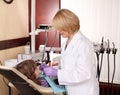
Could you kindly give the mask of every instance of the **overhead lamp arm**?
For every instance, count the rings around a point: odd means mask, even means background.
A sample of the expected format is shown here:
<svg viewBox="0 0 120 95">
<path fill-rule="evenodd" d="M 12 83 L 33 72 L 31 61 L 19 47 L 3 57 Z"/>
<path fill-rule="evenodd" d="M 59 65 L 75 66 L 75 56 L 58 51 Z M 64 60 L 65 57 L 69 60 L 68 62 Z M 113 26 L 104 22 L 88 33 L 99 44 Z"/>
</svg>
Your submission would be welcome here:
<svg viewBox="0 0 120 95">
<path fill-rule="evenodd" d="M 35 39 L 36 41 L 35 36 L 38 35 L 38 33 L 43 32 L 48 32 L 48 31 L 51 26 L 49 26 L 45 24 L 40 24 L 38 28 L 35 30 L 29 33 L 32 37 L 31 38 L 31 52 L 34 53 L 35 53 L 35 49 L 34 51 L 35 47 Z"/>
</svg>

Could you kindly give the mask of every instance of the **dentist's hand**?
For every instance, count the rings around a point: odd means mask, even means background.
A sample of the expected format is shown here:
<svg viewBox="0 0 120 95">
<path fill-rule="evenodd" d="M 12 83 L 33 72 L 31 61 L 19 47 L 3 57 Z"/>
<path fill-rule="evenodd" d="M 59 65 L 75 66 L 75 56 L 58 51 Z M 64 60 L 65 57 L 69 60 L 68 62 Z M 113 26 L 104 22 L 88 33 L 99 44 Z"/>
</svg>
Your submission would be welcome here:
<svg viewBox="0 0 120 95">
<path fill-rule="evenodd" d="M 43 73 L 48 76 L 57 76 L 57 74 L 58 70 L 50 66 L 51 67 L 47 67 L 43 69 Z"/>
<path fill-rule="evenodd" d="M 40 65 L 39 69 L 43 71 L 44 68 L 48 67 L 47 64 L 44 63 Z"/>
</svg>

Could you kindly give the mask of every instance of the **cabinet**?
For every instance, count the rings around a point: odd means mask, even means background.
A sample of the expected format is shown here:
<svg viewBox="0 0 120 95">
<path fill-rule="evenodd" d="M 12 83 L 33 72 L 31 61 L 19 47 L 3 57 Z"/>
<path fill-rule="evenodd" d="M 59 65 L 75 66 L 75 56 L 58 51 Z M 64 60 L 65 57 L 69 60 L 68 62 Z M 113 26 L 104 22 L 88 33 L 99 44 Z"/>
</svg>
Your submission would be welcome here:
<svg viewBox="0 0 120 95">
<path fill-rule="evenodd" d="M 40 23 L 41 24 L 51 25 L 51 22 L 53 17 L 60 8 L 60 0 L 36 0 L 36 28 L 39 27 Z M 47 46 L 52 47 L 50 46 L 54 47 L 57 46 L 55 47 L 60 47 L 60 36 L 57 32 L 57 35 L 55 32 L 51 31 L 49 32 L 48 33 L 48 37 Z M 38 50 L 39 46 L 40 45 L 45 44 L 45 32 L 40 32 L 36 37 L 36 50 Z M 54 45 L 53 46 L 54 39 L 55 41 Z M 55 36 L 56 34 L 56 38 Z"/>
</svg>

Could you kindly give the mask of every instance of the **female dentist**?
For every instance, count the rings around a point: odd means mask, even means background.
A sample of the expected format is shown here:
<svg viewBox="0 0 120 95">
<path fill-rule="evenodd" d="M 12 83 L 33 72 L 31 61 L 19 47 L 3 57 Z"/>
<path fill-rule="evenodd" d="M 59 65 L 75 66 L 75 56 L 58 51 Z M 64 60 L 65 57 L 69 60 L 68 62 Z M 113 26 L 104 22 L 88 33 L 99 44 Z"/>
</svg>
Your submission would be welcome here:
<svg viewBox="0 0 120 95">
<path fill-rule="evenodd" d="M 58 31 L 61 35 L 63 38 L 67 38 L 62 46 L 61 60 L 60 67 L 61 65 L 60 69 L 57 70 L 51 67 L 44 68 L 44 73 L 49 76 L 58 76 L 58 81 L 60 85 L 65 85 L 67 91 L 67 95 L 99 95 L 99 86 L 98 81 L 96 77 L 96 71 L 97 71 L 96 67 L 96 63 L 94 51 L 92 43 L 81 33 L 80 28 L 80 22 L 77 16 L 71 11 L 67 9 L 62 9 L 58 11 L 54 17 L 52 23 L 52 27 Z"/>
</svg>

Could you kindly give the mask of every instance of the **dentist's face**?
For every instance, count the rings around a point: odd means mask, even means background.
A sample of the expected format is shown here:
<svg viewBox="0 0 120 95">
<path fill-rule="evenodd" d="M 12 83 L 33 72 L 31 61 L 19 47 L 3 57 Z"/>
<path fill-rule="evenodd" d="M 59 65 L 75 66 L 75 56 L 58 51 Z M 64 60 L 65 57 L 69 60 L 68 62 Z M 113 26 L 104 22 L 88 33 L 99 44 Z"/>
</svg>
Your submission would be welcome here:
<svg viewBox="0 0 120 95">
<path fill-rule="evenodd" d="M 60 31 L 53 27 L 52 26 L 51 30 L 56 32 L 60 34 L 63 38 L 67 38 L 71 35 L 66 31 Z"/>
<path fill-rule="evenodd" d="M 68 38 L 69 37 L 69 33 L 65 31 L 58 31 L 63 38 Z"/>
</svg>

